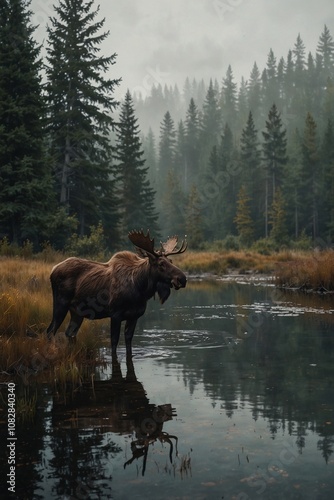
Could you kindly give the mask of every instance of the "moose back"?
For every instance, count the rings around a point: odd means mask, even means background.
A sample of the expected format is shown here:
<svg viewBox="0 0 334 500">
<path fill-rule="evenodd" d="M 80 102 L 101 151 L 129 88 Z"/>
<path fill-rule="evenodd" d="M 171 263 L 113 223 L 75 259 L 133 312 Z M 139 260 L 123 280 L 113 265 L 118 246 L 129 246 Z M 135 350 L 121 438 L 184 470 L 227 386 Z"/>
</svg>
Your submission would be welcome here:
<svg viewBox="0 0 334 500">
<path fill-rule="evenodd" d="M 69 340 L 74 340 L 84 318 L 93 320 L 110 317 L 111 321 L 110 327 L 112 354 L 116 355 L 122 321 L 126 321 L 124 331 L 127 356 L 132 355 L 132 339 L 138 318 L 143 315 L 146 309 L 147 301 L 157 293 L 161 302 L 165 302 L 169 296 L 171 288 L 177 290 L 186 286 L 186 275 L 167 258 L 171 255 L 183 253 L 188 246 L 184 240 L 177 250 L 178 237 L 173 237 L 168 239 L 166 243 L 161 243 L 161 249 L 154 250 L 154 239 L 150 237 L 148 230 L 146 235 L 141 231 L 131 231 L 128 236 L 130 240 L 137 248 L 140 255 L 127 251 L 117 252 L 106 264 L 75 257 L 71 257 L 56 265 L 52 270 L 50 277 L 53 296 L 53 317 L 47 331 L 48 336 L 55 335 L 66 315 L 70 311 L 70 320 L 65 332 Z"/>
</svg>

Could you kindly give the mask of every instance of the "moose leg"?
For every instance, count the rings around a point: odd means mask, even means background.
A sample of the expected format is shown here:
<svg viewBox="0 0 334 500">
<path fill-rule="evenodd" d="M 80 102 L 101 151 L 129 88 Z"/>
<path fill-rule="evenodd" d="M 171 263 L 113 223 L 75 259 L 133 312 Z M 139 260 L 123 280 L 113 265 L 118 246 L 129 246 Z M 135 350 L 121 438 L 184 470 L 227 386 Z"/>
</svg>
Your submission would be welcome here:
<svg viewBox="0 0 334 500">
<path fill-rule="evenodd" d="M 112 356 L 113 358 L 117 358 L 117 346 L 119 341 L 121 325 L 121 320 L 118 320 L 120 319 L 113 317 L 115 318 L 111 318 L 110 330 L 111 340 Z"/>
<path fill-rule="evenodd" d="M 137 319 L 126 320 L 124 332 L 125 337 L 126 349 L 126 353 L 127 357 L 132 357 L 132 340 L 137 322 Z"/>
<path fill-rule="evenodd" d="M 64 320 L 69 309 L 69 304 L 67 303 L 62 303 L 54 301 L 53 312 L 53 316 L 50 324 L 47 329 L 47 335 L 50 340 L 51 337 L 52 332 L 55 335 L 58 329 Z"/>
<path fill-rule="evenodd" d="M 84 318 L 83 316 L 78 314 L 73 311 L 70 311 L 71 316 L 70 321 L 66 329 L 65 334 L 68 339 L 71 343 L 75 341 L 76 335 L 82 323 Z"/>
</svg>

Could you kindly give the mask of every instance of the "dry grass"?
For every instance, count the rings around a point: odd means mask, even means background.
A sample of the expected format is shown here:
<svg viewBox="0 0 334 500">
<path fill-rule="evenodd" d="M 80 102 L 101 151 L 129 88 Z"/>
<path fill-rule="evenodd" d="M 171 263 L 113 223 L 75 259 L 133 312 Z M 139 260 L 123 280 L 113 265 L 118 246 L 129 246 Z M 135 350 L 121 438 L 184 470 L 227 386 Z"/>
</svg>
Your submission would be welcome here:
<svg viewBox="0 0 334 500">
<path fill-rule="evenodd" d="M 269 255 L 265 255 L 252 251 L 232 251 L 210 252 L 193 252 L 189 251 L 175 258 L 175 263 L 188 273 L 202 273 L 225 274 L 232 272 L 237 272 L 241 274 L 250 271 L 261 273 L 273 273 L 277 266 L 278 262 L 291 260 L 292 256 L 292 252 L 286 251 Z"/>
<path fill-rule="evenodd" d="M 80 381 L 86 370 L 90 371 L 93 365 L 100 362 L 97 344 L 99 340 L 97 333 L 101 331 L 101 321 L 84 322 L 79 332 L 77 345 L 70 349 L 62 332 L 59 333 L 59 340 L 49 343 L 44 332 L 51 319 L 52 313 L 52 299 L 49 275 L 53 265 L 42 261 L 13 258 L 0 258 L 0 372 L 4 378 L 18 372 L 23 376 L 48 372 L 59 383 Z M 264 273 L 275 273 L 279 286 L 315 289 L 334 290 L 334 251 L 307 253 L 286 251 L 269 255 L 264 255 L 254 252 L 241 251 L 233 252 L 188 252 L 175 257 L 175 263 L 188 273 L 202 273 L 225 274 L 231 272 L 243 273 L 249 271 Z"/>
<path fill-rule="evenodd" d="M 311 254 L 302 254 L 296 255 L 294 259 L 279 265 L 276 274 L 276 282 L 278 286 L 290 288 L 296 288 L 326 291 L 334 291 L 334 250 L 329 250 L 322 252 L 314 252 Z"/>
<path fill-rule="evenodd" d="M 99 338 L 95 333 L 101 322 L 84 322 L 79 332 L 77 343 L 70 348 L 62 332 L 59 333 L 54 341 L 48 342 L 45 332 L 52 315 L 52 297 L 49 277 L 52 265 L 36 260 L 9 259 L 0 259 L 0 371 L 2 378 L 11 377 L 16 374 L 26 380 L 33 376 L 47 376 L 58 383 L 72 382 L 78 384 L 87 370 L 91 371 L 93 366 L 102 362 L 98 353 L 98 346 Z"/>
</svg>

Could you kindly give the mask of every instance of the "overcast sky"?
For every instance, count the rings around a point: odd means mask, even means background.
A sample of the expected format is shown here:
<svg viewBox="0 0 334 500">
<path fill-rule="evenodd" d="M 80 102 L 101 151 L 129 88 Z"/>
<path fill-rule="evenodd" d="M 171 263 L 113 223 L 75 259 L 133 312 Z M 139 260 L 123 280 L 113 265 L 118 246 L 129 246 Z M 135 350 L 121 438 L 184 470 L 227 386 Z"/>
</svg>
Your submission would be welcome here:
<svg viewBox="0 0 334 500">
<path fill-rule="evenodd" d="M 266 64 L 269 49 L 272 48 L 278 61 L 282 55 L 285 59 L 289 49 L 293 47 L 299 32 L 306 47 L 306 51 L 314 53 L 320 35 L 326 23 L 334 38 L 334 4 L 332 0 L 96 0 L 96 6 L 100 5 L 100 18 L 106 17 L 105 30 L 110 30 L 110 35 L 102 51 L 107 55 L 116 52 L 118 56 L 110 74 L 112 78 L 123 78 L 120 91 L 123 95 L 128 88 L 146 95 L 152 84 L 173 85 L 177 83 L 182 91 L 186 76 L 207 81 L 211 78 L 217 78 L 220 84 L 230 63 L 236 80 L 238 84 L 242 75 L 248 79 L 255 60 L 261 71 Z M 53 14 L 52 4 L 57 4 L 57 0 L 32 0 L 31 7 L 33 12 L 32 23 L 41 25 L 37 33 L 39 40 L 45 37 L 44 28 L 49 16 Z"/>
</svg>

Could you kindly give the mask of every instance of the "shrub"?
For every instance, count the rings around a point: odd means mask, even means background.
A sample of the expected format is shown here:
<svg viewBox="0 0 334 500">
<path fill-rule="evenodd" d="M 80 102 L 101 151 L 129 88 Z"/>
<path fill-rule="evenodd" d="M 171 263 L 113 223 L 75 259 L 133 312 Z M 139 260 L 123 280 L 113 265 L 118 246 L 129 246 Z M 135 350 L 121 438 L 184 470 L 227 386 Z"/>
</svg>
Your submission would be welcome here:
<svg viewBox="0 0 334 500">
<path fill-rule="evenodd" d="M 263 238 L 258 240 L 252 245 L 251 250 L 252 250 L 259 253 L 263 255 L 269 255 L 277 250 L 277 246 L 273 240 L 269 238 Z"/>
<path fill-rule="evenodd" d="M 90 227 L 90 235 L 79 237 L 76 233 L 71 236 L 66 245 L 65 248 L 66 253 L 80 256 L 88 258 L 96 258 L 102 260 L 104 259 L 106 252 L 106 245 L 103 228 L 100 222 L 99 225 Z"/>
</svg>

